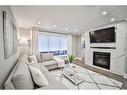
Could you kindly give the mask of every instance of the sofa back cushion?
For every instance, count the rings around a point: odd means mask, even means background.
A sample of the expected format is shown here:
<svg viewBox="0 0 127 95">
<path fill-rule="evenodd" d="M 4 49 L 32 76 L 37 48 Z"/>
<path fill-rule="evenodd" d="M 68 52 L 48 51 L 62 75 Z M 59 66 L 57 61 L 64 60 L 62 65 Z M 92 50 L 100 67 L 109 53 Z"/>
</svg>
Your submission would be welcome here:
<svg viewBox="0 0 127 95">
<path fill-rule="evenodd" d="M 41 53 L 42 61 L 42 62 L 47 61 L 53 60 L 53 54 L 49 53 Z"/>
<path fill-rule="evenodd" d="M 30 75 L 29 69 L 26 63 L 19 63 L 19 64 L 16 69 L 12 77 L 12 82 L 16 90 L 17 89 L 33 89 L 34 88 L 34 84 L 32 80 L 31 73 Z"/>
<path fill-rule="evenodd" d="M 39 52 L 35 54 L 38 62 L 42 62 L 41 53 Z"/>
</svg>

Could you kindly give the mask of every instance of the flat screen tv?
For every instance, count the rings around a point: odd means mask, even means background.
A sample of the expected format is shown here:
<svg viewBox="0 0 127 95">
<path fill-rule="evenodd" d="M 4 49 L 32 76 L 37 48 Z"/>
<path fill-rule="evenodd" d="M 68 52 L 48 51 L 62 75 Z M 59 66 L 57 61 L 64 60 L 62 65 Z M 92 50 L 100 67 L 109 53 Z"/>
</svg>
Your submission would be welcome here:
<svg viewBox="0 0 127 95">
<path fill-rule="evenodd" d="M 115 42 L 116 38 L 115 40 L 116 36 L 115 38 L 115 27 L 111 27 L 103 29 L 90 32 L 89 33 L 90 39 L 90 43 L 111 43 Z"/>
</svg>

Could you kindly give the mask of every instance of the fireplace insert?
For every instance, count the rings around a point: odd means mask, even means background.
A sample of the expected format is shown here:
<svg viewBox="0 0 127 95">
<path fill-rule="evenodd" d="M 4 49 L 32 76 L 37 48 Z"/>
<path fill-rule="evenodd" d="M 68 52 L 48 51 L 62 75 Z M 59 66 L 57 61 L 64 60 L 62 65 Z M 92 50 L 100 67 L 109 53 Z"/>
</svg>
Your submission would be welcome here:
<svg viewBox="0 0 127 95">
<path fill-rule="evenodd" d="M 104 52 L 95 52 L 94 50 L 93 55 L 93 65 L 107 69 L 110 69 L 110 53 Z"/>
</svg>

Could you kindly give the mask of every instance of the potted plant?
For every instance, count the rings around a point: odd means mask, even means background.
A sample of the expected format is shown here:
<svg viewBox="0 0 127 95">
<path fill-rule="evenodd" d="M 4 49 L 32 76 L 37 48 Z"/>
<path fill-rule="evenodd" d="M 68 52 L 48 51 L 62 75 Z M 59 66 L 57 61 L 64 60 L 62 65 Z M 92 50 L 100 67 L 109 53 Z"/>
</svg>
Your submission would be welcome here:
<svg viewBox="0 0 127 95">
<path fill-rule="evenodd" d="M 74 63 L 73 62 L 75 59 L 76 58 L 75 55 L 71 54 L 69 55 L 68 56 L 69 63 L 70 65 Z"/>
</svg>

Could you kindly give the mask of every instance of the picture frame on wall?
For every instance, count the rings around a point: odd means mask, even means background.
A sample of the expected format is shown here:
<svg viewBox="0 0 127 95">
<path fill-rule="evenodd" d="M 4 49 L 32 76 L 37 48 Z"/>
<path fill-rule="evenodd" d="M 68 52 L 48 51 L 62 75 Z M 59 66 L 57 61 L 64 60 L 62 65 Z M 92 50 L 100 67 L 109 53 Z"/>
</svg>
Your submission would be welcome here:
<svg viewBox="0 0 127 95">
<path fill-rule="evenodd" d="M 16 53 L 18 48 L 18 43 L 17 30 L 16 26 L 13 22 L 13 52 Z"/>
<path fill-rule="evenodd" d="M 16 42 L 17 36 L 16 38 L 17 34 L 17 29 L 12 19 L 9 14 L 5 11 L 2 12 L 3 18 L 3 36 L 4 50 L 4 57 L 7 58 L 13 55 L 15 51 L 16 53 L 17 50 Z"/>
</svg>

